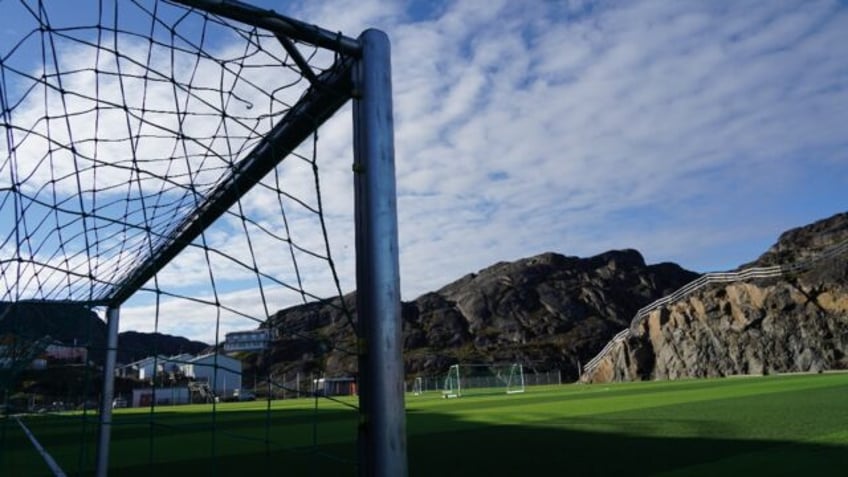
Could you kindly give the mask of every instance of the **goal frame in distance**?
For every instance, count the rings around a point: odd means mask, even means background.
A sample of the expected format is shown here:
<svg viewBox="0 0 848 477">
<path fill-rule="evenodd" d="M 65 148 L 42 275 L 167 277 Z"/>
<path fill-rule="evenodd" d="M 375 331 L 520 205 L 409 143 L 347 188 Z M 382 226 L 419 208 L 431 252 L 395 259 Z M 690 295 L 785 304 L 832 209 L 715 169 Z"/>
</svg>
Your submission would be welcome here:
<svg viewBox="0 0 848 477">
<path fill-rule="evenodd" d="M 502 381 L 504 389 L 503 393 L 508 394 L 516 394 L 525 392 L 525 383 L 523 371 L 523 365 L 516 363 L 503 365 L 491 365 L 473 364 L 467 365 L 459 364 L 455 364 L 450 367 L 445 378 L 442 394 L 443 398 L 458 398 L 463 396 L 463 391 L 467 396 L 470 382 L 477 378 L 470 378 L 463 375 L 463 369 L 487 369 L 502 368 L 509 367 L 505 377 L 496 373 L 488 379 L 494 378 L 494 382 Z"/>
</svg>

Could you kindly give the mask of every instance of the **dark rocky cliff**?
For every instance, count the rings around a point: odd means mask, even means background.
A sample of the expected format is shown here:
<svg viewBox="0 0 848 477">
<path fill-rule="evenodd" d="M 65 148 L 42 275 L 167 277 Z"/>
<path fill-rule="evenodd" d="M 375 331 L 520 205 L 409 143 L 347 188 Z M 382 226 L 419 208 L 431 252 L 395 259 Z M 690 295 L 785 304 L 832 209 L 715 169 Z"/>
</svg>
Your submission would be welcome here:
<svg viewBox="0 0 848 477">
<path fill-rule="evenodd" d="M 20 339 L 34 341 L 47 336 L 54 342 L 89 348 L 89 359 L 97 363 L 102 363 L 105 354 L 106 332 L 106 325 L 97 315 L 87 307 L 79 304 L 41 302 L 27 302 L 15 304 L 0 301 L 0 336 L 13 335 Z M 196 353 L 209 347 L 206 343 L 189 340 L 185 338 L 158 333 L 148 333 L 129 331 L 119 333 L 118 362 L 127 363 L 155 354 L 172 355 L 183 352 Z"/>
<path fill-rule="evenodd" d="M 594 371 L 584 376 L 584 381 L 597 382 L 636 379 L 661 379 L 789 372 L 811 372 L 848 368 L 848 258 L 844 252 L 825 260 L 811 261 L 814 257 L 848 241 L 848 213 L 838 215 L 782 234 L 778 242 L 758 259 L 744 267 L 806 262 L 812 265 L 805 270 L 773 278 L 753 279 L 731 283 L 710 284 L 675 302 L 655 310 L 636 327 L 634 335 L 615 345 Z"/>
<path fill-rule="evenodd" d="M 642 256 L 635 250 L 609 251 L 591 258 L 578 258 L 549 253 L 508 263 L 500 263 L 466 276 L 440 289 L 403 304 L 403 331 L 405 366 L 408 375 L 434 375 L 442 373 L 455 362 L 519 362 L 535 370 L 563 370 L 563 379 L 576 379 L 578 361 L 585 363 L 619 330 L 626 326 L 639 308 L 687 283 L 698 275 L 669 263 L 646 265 Z M 339 299 L 323 304 L 310 304 L 279 311 L 268 321 L 278 337 L 269 353 L 247 359 L 252 366 L 269 366 L 276 380 L 296 372 L 320 372 L 329 376 L 355 373 L 356 365 L 354 334 Z M 349 294 L 345 299 L 346 309 L 355 310 L 355 296 Z M 349 319 L 355 323 L 355 313 Z"/>
<path fill-rule="evenodd" d="M 85 347 L 102 352 L 92 354 L 92 359 L 101 358 L 105 347 L 106 325 L 93 311 L 82 305 L 62 303 L 34 302 L 13 303 L 9 302 L 0 302 L 0 336 L 7 335 L 26 341 L 34 341 L 48 337 L 54 342 Z"/>
<path fill-rule="evenodd" d="M 796 262 L 813 257 L 835 244 L 848 240 L 848 212 L 844 212 L 808 225 L 791 229 L 781 234 L 777 242 L 772 246 L 755 261 L 740 266 L 740 268 L 769 266 Z"/>
<path fill-rule="evenodd" d="M 117 358 L 119 363 L 128 363 L 139 360 L 152 355 L 162 355 L 169 356 L 183 353 L 198 354 L 210 347 L 207 343 L 193 341 L 183 337 L 159 333 L 151 333 L 131 331 L 119 332 L 119 346 Z"/>
</svg>

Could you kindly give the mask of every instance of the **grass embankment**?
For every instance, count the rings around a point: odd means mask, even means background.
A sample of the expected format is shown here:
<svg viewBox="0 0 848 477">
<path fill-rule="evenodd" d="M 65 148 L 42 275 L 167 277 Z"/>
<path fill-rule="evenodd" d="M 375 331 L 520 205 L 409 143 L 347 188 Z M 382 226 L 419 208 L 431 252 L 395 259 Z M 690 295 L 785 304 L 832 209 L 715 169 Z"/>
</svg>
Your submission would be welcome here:
<svg viewBox="0 0 848 477">
<path fill-rule="evenodd" d="M 529 388 L 525 394 L 441 399 L 440 392 L 406 397 L 410 475 L 460 476 L 567 475 L 844 475 L 848 464 L 848 373 L 599 385 L 575 385 Z M 344 403 L 304 400 L 220 404 L 212 415 L 210 406 L 161 407 L 154 415 L 144 408 L 116 411 L 111 462 L 113 475 L 240 475 L 269 470 L 288 475 L 355 475 L 355 437 L 358 414 Z M 96 428 L 92 421 L 81 435 L 82 416 L 30 416 L 24 421 L 69 475 L 87 474 L 93 465 Z M 14 423 L 5 423 L 7 431 L 0 460 L 0 475 L 46 475 L 46 469 Z"/>
</svg>

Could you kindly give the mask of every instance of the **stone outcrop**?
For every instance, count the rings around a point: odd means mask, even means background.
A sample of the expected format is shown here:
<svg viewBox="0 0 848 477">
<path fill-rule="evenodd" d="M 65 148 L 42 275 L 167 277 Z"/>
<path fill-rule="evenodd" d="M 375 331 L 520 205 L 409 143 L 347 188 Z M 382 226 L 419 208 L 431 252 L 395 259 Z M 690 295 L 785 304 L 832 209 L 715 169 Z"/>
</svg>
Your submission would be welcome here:
<svg viewBox="0 0 848 477">
<path fill-rule="evenodd" d="M 826 220 L 784 233 L 777 243 L 758 259 L 744 267 L 804 262 L 811 263 L 811 267 L 803 271 L 772 278 L 710 284 L 675 302 L 654 310 L 633 329 L 633 335 L 615 344 L 594 369 L 582 378 L 588 383 L 638 379 L 664 379 L 792 372 L 819 372 L 824 370 L 848 368 L 848 254 L 842 253 L 826 260 L 811 261 L 816 255 L 845 243 L 848 238 L 848 214 L 839 214 Z"/>
<path fill-rule="evenodd" d="M 210 345 L 202 342 L 190 340 L 186 338 L 160 333 L 153 333 L 129 331 L 119 333 L 117 359 L 118 363 L 130 363 L 155 354 L 170 356 L 184 353 L 197 354 L 209 349 Z"/>
<path fill-rule="evenodd" d="M 833 245 L 848 240 L 848 211 L 808 225 L 792 229 L 785 232 L 779 237 L 778 241 L 756 260 L 738 268 L 759 267 L 797 262 L 814 257 Z"/>
<path fill-rule="evenodd" d="M 642 256 L 634 249 L 607 252 L 590 258 L 579 258 L 550 253 L 511 262 L 503 262 L 466 276 L 440 289 L 403 304 L 403 333 L 405 366 L 408 375 L 438 375 L 454 363 L 521 362 L 531 370 L 562 370 L 564 379 L 577 379 L 579 363 L 585 363 L 619 330 L 627 325 L 638 309 L 694 279 L 697 275 L 670 263 L 646 265 Z M 268 321 L 278 337 L 268 355 L 250 358 L 259 369 L 267 365 L 278 379 L 295 372 L 340 375 L 355 373 L 356 364 L 354 332 L 356 317 L 352 311 L 347 316 L 344 310 L 355 310 L 355 296 L 347 295 L 343 303 L 338 299 L 322 304 L 310 304 L 279 311 Z"/>
<path fill-rule="evenodd" d="M 60 343 L 70 346 L 88 347 L 89 351 L 89 360 L 99 364 L 103 362 L 106 343 L 106 324 L 97 315 L 86 306 L 78 304 L 42 302 L 28 302 L 18 303 L 0 302 L 0 336 L 8 335 L 24 341 L 34 341 L 48 336 L 51 343 Z M 127 363 L 155 354 L 172 355 L 184 352 L 193 354 L 209 348 L 208 344 L 165 334 L 129 331 L 119 333 L 118 362 Z"/>
</svg>

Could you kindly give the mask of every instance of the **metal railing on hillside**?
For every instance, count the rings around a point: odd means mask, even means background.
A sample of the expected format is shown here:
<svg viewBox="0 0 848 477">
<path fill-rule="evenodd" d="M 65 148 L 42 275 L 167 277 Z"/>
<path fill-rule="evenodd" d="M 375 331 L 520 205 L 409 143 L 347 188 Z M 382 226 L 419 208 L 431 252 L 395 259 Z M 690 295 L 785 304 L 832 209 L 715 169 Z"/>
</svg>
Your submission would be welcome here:
<svg viewBox="0 0 848 477">
<path fill-rule="evenodd" d="M 612 349 L 615 345 L 630 337 L 638 334 L 636 330 L 642 322 L 652 311 L 682 299 L 708 284 L 734 282 L 757 278 L 772 278 L 810 269 L 818 263 L 838 256 L 848 252 L 848 239 L 838 244 L 829 248 L 812 258 L 788 264 L 765 267 L 754 267 L 734 272 L 709 272 L 682 287 L 671 294 L 659 299 L 640 309 L 634 317 L 629 328 L 623 330 L 614 336 L 600 352 L 584 366 L 581 375 L 594 372 L 600 362 Z"/>
</svg>

